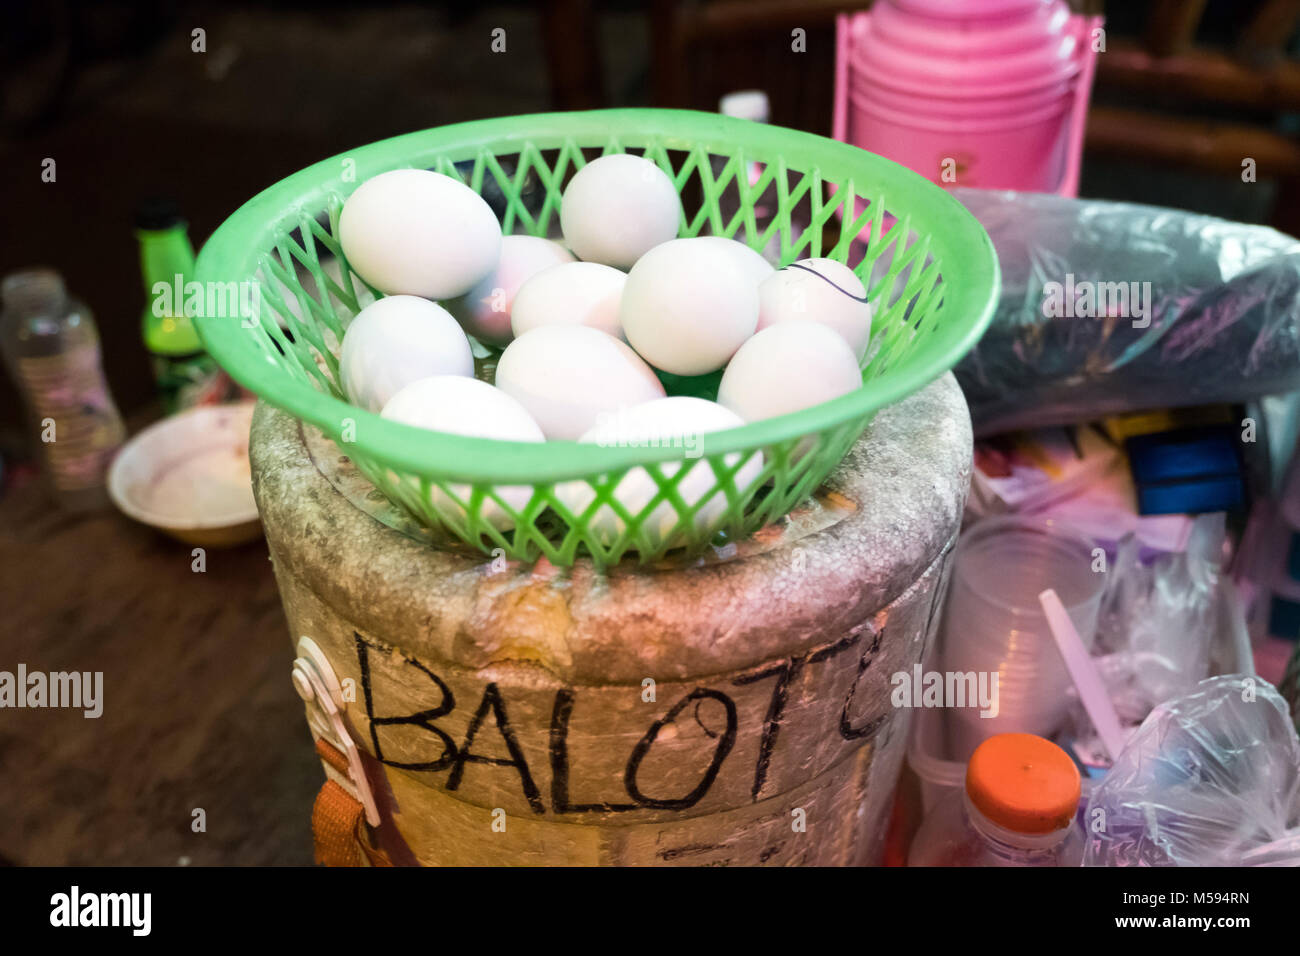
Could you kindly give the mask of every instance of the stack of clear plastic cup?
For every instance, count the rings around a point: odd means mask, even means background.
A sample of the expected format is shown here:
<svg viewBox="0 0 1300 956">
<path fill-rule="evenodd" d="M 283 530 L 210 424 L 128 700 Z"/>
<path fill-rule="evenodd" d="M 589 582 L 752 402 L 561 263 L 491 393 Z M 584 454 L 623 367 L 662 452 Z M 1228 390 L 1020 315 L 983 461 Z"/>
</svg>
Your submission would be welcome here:
<svg viewBox="0 0 1300 956">
<path fill-rule="evenodd" d="M 940 660 L 946 684 L 949 675 L 974 673 L 977 685 L 993 689 L 992 674 L 997 676 L 994 708 L 981 708 L 977 701 L 948 709 L 949 751 L 953 759 L 966 759 L 983 740 L 998 733 L 1019 732 L 1049 737 L 1059 729 L 1067 714 L 1070 679 L 1037 598 L 1048 587 L 1056 591 L 1084 642 L 1091 647 L 1105 583 L 1104 565 L 1095 562 L 1092 544 L 1048 518 L 1028 516 L 987 519 L 967 529 L 958 543 L 942 631 Z M 981 716 L 982 710 L 996 710 L 993 716 Z"/>
</svg>

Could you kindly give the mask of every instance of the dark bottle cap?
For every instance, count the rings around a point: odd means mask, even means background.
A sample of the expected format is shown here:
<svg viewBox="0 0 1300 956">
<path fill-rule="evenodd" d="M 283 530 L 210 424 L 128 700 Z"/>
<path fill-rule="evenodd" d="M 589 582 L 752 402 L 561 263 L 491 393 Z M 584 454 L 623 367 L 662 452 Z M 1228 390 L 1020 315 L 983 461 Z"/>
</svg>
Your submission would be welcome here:
<svg viewBox="0 0 1300 956">
<path fill-rule="evenodd" d="M 141 201 L 137 208 L 136 228 L 146 231 L 159 231 L 171 229 L 183 224 L 178 204 L 174 200 L 164 197 L 150 197 Z"/>
</svg>

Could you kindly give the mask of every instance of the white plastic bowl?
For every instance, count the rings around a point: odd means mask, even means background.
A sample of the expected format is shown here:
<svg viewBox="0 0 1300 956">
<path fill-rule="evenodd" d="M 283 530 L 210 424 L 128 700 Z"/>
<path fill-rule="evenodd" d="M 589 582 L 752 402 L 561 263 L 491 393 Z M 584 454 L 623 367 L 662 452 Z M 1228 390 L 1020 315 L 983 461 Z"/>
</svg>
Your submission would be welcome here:
<svg viewBox="0 0 1300 956">
<path fill-rule="evenodd" d="M 198 407 L 161 420 L 132 438 L 118 454 L 108 473 L 108 491 L 115 505 L 127 516 L 187 543 L 208 547 L 231 546 L 255 539 L 262 531 L 252 490 L 248 451 L 249 434 L 254 400 L 229 404 Z"/>
</svg>

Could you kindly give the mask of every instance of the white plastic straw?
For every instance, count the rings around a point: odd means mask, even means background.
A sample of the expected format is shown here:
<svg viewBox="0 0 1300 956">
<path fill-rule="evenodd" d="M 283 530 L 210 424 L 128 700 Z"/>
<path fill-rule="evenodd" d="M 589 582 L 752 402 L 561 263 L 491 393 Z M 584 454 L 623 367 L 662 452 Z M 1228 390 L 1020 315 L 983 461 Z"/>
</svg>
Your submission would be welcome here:
<svg viewBox="0 0 1300 956">
<path fill-rule="evenodd" d="M 1039 594 L 1039 600 L 1058 648 L 1089 716 L 1112 760 L 1116 758 L 1123 746 L 1125 737 L 1117 714 L 1091 657 L 1055 591 L 1048 589 Z"/>
</svg>

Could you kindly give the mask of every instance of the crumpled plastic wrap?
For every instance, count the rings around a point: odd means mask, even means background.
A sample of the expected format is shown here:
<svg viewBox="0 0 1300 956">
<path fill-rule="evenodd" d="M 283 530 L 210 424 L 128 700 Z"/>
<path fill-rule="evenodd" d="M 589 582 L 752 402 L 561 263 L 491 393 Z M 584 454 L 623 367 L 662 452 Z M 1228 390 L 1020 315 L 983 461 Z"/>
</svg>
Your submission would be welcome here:
<svg viewBox="0 0 1300 956">
<path fill-rule="evenodd" d="M 1190 694 L 1165 702 L 1152 711 L 1121 752 L 1112 768 L 1092 792 L 1085 818 L 1088 838 L 1084 866 L 1189 866 L 1300 865 L 1300 740 L 1282 698 L 1270 684 L 1255 677 L 1231 675 L 1206 679 Z"/>
<path fill-rule="evenodd" d="M 1062 198 L 1053 195 L 960 189 L 953 194 L 986 226 L 998 253 L 1003 286 L 995 317 L 984 337 L 955 370 L 968 400 L 977 436 L 1015 429 L 1067 423 L 1147 408 L 1243 401 L 1300 387 L 1300 242 L 1269 228 L 1146 205 Z M 1048 318 L 1044 313 L 1045 285 L 1066 282 L 1069 275 L 1075 283 L 1150 283 L 1149 326 L 1139 329 L 1131 316 Z"/>
<path fill-rule="evenodd" d="M 1211 646 L 1218 635 L 1218 587 L 1225 534 L 1224 513 L 1211 513 L 1197 517 L 1185 551 L 1161 556 L 1147 566 L 1139 561 L 1139 544 L 1131 534 L 1122 540 L 1108 578 L 1109 584 L 1099 615 L 1096 643 L 1099 654 L 1093 657 L 1122 720 L 1135 723 L 1144 718 L 1156 704 L 1192 690 L 1210 671 Z"/>
</svg>

